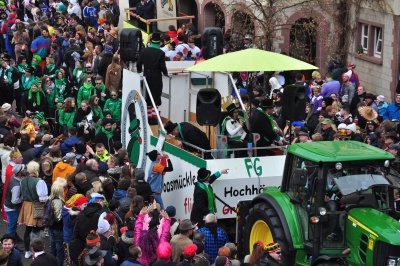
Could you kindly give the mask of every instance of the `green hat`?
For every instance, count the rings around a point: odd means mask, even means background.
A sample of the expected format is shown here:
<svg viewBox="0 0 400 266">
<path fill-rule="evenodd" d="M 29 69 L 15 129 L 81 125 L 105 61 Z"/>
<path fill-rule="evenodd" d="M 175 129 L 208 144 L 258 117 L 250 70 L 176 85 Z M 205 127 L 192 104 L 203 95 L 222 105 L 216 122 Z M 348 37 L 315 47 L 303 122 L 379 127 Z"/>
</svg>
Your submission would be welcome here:
<svg viewBox="0 0 400 266">
<path fill-rule="evenodd" d="M 332 124 L 332 120 L 328 118 L 325 118 L 323 122 L 321 123 L 324 125 L 328 124 Z"/>
<path fill-rule="evenodd" d="M 64 103 L 64 97 L 61 95 L 57 97 L 58 101 L 58 103 Z"/>
<path fill-rule="evenodd" d="M 268 253 L 272 253 L 280 250 L 280 245 L 277 243 L 271 243 L 267 245 L 264 248 L 264 250 L 270 252 Z"/>
<path fill-rule="evenodd" d="M 42 83 L 41 82 L 40 78 L 36 77 L 34 81 L 33 80 L 32 85 L 40 86 L 38 85 Z"/>
<path fill-rule="evenodd" d="M 35 55 L 32 57 L 36 59 L 38 64 L 40 64 L 42 60 L 40 56 L 39 55 Z"/>
<path fill-rule="evenodd" d="M 36 118 L 41 126 L 44 122 L 45 121 L 44 114 L 45 113 L 41 112 L 39 113 L 36 115 L 35 116 L 35 120 Z"/>
</svg>

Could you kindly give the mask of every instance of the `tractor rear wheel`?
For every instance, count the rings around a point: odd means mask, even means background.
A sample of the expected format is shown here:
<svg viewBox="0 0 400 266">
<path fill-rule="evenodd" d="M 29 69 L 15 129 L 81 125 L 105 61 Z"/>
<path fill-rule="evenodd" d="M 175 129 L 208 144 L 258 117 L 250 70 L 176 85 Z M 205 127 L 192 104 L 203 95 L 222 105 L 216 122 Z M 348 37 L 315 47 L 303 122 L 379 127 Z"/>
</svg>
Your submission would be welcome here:
<svg viewBox="0 0 400 266">
<path fill-rule="evenodd" d="M 277 213 L 268 202 L 262 202 L 254 205 L 249 211 L 246 221 L 243 234 L 244 240 L 243 238 L 244 249 L 246 254 L 251 254 L 253 248 L 253 244 L 258 241 L 262 241 L 264 245 L 274 242 L 278 242 L 282 251 L 282 264 L 288 266 L 294 265 L 294 259 L 295 255 L 293 251 L 290 251 L 289 245 L 289 241 L 286 239 L 281 221 Z"/>
</svg>

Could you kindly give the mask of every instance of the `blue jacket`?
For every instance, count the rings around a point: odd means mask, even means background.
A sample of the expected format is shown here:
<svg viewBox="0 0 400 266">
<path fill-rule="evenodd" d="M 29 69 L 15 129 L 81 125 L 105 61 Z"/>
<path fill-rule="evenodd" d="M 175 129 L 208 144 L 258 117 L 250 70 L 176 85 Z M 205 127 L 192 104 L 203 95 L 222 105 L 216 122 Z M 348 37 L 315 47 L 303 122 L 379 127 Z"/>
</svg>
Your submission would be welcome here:
<svg viewBox="0 0 400 266">
<path fill-rule="evenodd" d="M 115 191 L 112 198 L 113 199 L 120 201 L 125 200 L 123 199 L 127 199 L 126 198 L 127 191 L 125 190 L 121 190 L 119 189 Z"/>
<path fill-rule="evenodd" d="M 7 266 L 22 266 L 22 260 L 20 251 L 18 250 L 14 247 L 9 255 L 9 257 L 8 261 Z"/>
<path fill-rule="evenodd" d="M 148 174 L 148 178 L 147 181 L 150 185 L 152 192 L 160 192 L 161 194 L 163 187 L 163 177 L 162 173 L 153 172 L 153 166 L 159 163 L 157 161 L 153 161 L 150 166 Z"/>
<path fill-rule="evenodd" d="M 91 6 L 86 6 L 83 10 L 83 16 L 86 17 L 84 18 L 89 17 L 92 24 L 97 27 L 98 25 L 97 17 L 95 17 L 95 15 L 97 16 L 98 14 L 98 13 L 95 7 Z"/>
<path fill-rule="evenodd" d="M 72 152 L 72 147 L 73 149 L 74 145 L 81 141 L 77 136 L 71 136 L 70 138 L 69 136 L 61 146 L 60 148 L 63 156 L 65 156 L 67 153 Z"/>
<path fill-rule="evenodd" d="M 388 106 L 384 115 L 383 114 L 383 119 L 386 120 L 399 119 L 400 117 L 400 108 L 398 107 L 396 102 L 393 103 L 389 105 Z"/>
<path fill-rule="evenodd" d="M 386 102 L 382 102 L 384 103 L 380 103 L 378 106 L 378 115 L 382 117 L 384 116 L 388 107 L 388 103 Z"/>
<path fill-rule="evenodd" d="M 130 259 L 129 259 L 125 261 L 120 265 L 123 266 L 141 266 L 143 265 L 138 262 Z"/>
<path fill-rule="evenodd" d="M 40 56 L 42 59 L 42 60 L 46 58 L 48 54 L 49 49 L 50 49 L 49 45 L 47 41 L 44 37 L 40 36 L 38 36 L 32 43 L 31 47 L 31 51 L 35 54 Z"/>
</svg>

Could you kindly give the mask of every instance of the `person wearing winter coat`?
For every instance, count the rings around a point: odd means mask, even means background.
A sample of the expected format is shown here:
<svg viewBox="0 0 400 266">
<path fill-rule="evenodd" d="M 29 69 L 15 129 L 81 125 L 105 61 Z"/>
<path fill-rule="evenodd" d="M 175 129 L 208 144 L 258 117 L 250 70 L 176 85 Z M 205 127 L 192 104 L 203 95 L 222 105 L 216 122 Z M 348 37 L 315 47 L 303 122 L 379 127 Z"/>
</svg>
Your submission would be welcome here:
<svg viewBox="0 0 400 266">
<path fill-rule="evenodd" d="M 126 179 L 121 179 L 118 184 L 118 188 L 114 193 L 112 198 L 121 202 L 126 199 L 127 191 L 130 186 L 131 183 L 130 180 Z"/>
<path fill-rule="evenodd" d="M 81 253 L 85 247 L 86 237 L 92 230 L 96 231 L 98 227 L 98 222 L 100 217 L 102 213 L 107 212 L 107 207 L 104 206 L 104 197 L 100 194 L 96 193 L 92 193 L 91 198 L 85 209 L 81 211 L 77 217 L 71 224 L 72 232 L 72 236 L 70 244 L 70 257 L 74 263 L 78 263 L 78 258 Z"/>
<path fill-rule="evenodd" d="M 120 88 L 121 79 L 122 75 L 122 68 L 120 64 L 119 63 L 119 58 L 116 56 L 114 56 L 112 62 L 107 68 L 105 83 L 106 88 L 110 90 L 110 91 L 114 90 L 114 89 L 118 91 Z"/>
<path fill-rule="evenodd" d="M 117 89 L 113 89 L 110 94 L 111 98 L 106 101 L 103 111 L 110 111 L 113 118 L 116 123 L 119 124 L 121 120 L 121 117 L 122 99 L 118 97 L 118 91 Z"/>
<path fill-rule="evenodd" d="M 91 126 L 90 121 L 92 120 L 91 117 L 91 109 L 89 106 L 89 102 L 85 100 L 81 102 L 80 106 L 81 107 L 77 109 L 74 119 L 73 123 L 76 128 L 78 129 L 77 136 L 81 138 L 84 138 L 86 142 L 91 141 L 93 141 L 95 136 L 95 129 Z"/>
<path fill-rule="evenodd" d="M 120 242 L 118 244 L 118 254 L 119 262 L 121 263 L 128 259 L 130 257 L 130 253 L 129 251 L 131 246 L 134 245 L 134 231 L 135 223 L 136 219 L 133 217 L 128 217 L 125 222 L 126 226 L 120 229 L 122 233 Z"/>
<path fill-rule="evenodd" d="M 169 237 L 170 224 L 171 220 L 168 215 L 165 211 L 158 211 L 156 205 L 155 200 L 152 205 L 152 217 L 150 221 L 149 214 L 148 216 L 150 208 L 146 207 L 142 208 L 137 218 L 135 225 L 135 230 L 134 239 L 136 244 L 138 244 L 142 251 L 142 255 L 138 261 L 144 265 L 149 265 L 152 260 L 156 259 L 156 249 L 160 243 L 167 242 Z M 159 221 L 159 213 L 163 218 Z M 147 223 L 148 219 L 150 222 Z"/>
<path fill-rule="evenodd" d="M 82 18 L 82 11 L 80 6 L 77 0 L 70 0 L 69 3 L 70 3 L 67 9 L 68 14 L 71 16 L 72 14 L 76 14 L 81 20 Z"/>
<path fill-rule="evenodd" d="M 61 145 L 61 149 L 63 157 L 64 156 L 68 153 L 73 151 L 73 147 L 76 146 L 74 145 L 81 141 L 76 135 L 77 135 L 77 129 L 74 127 L 68 129 L 68 137 Z"/>
<path fill-rule="evenodd" d="M 129 257 L 120 265 L 123 266 L 142 266 L 142 264 L 138 261 L 142 255 L 142 253 L 141 248 L 137 245 L 133 245 L 129 247 Z"/>
<path fill-rule="evenodd" d="M 70 128 L 74 127 L 73 121 L 74 121 L 75 116 L 76 112 L 75 105 L 75 100 L 72 98 L 67 98 L 62 106 L 62 108 L 59 113 L 59 121 L 61 128 L 62 126 L 63 131 Z"/>
<path fill-rule="evenodd" d="M 63 266 L 65 254 L 64 255 L 63 223 L 62 212 L 62 208 L 65 204 L 64 197 L 64 189 L 67 185 L 66 179 L 59 177 L 53 182 L 53 184 L 51 187 L 51 193 L 48 200 L 51 201 L 51 206 L 54 220 L 53 224 L 49 228 L 50 244 L 51 250 L 50 248 L 50 253 L 56 257 L 57 261 L 57 266 Z"/>
<path fill-rule="evenodd" d="M 105 147 L 105 149 L 111 153 L 114 152 L 113 143 L 115 141 L 119 141 L 120 139 L 119 131 L 116 131 L 114 127 L 112 125 L 114 124 L 114 120 L 108 118 L 104 118 L 102 122 L 102 126 L 99 133 L 98 132 L 95 136 L 94 142 L 97 143 L 103 143 Z"/>
</svg>

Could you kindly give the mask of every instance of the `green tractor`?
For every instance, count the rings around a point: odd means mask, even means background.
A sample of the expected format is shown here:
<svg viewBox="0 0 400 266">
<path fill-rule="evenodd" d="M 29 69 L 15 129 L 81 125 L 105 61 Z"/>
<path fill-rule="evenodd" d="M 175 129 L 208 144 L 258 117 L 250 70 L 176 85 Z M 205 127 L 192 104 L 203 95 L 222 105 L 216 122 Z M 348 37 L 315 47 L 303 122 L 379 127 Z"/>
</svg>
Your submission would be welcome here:
<svg viewBox="0 0 400 266">
<path fill-rule="evenodd" d="M 390 161 L 395 159 L 390 153 L 363 143 L 351 141 L 337 141 L 333 142 L 320 142 L 293 144 L 288 149 L 281 187 L 268 187 L 259 195 L 250 201 L 238 203 L 238 215 L 237 234 L 239 245 L 238 251 L 239 255 L 251 254 L 254 242 L 261 241 L 265 244 L 278 241 L 282 250 L 282 264 L 286 266 L 297 265 L 357 265 L 400 266 L 400 200 L 396 207 L 399 183 L 398 174 L 389 168 Z"/>
</svg>

